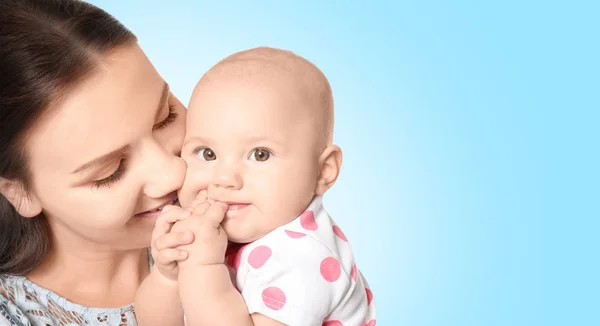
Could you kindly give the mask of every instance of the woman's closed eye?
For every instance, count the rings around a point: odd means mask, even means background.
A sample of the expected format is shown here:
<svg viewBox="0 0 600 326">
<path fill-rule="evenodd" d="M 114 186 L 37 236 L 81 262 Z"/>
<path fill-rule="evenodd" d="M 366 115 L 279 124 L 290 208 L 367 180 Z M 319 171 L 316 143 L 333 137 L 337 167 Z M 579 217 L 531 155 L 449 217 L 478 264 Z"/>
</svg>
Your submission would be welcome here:
<svg viewBox="0 0 600 326">
<path fill-rule="evenodd" d="M 175 105 L 169 105 L 169 112 L 166 118 L 162 121 L 154 125 L 153 128 L 154 131 L 163 129 L 172 123 L 177 119 L 179 115 L 175 110 Z"/>
<path fill-rule="evenodd" d="M 120 180 L 123 176 L 126 171 L 126 159 L 121 159 L 118 167 L 112 174 L 105 178 L 98 180 L 93 181 L 92 184 L 94 188 L 99 189 L 103 187 L 109 187 Z M 153 126 L 153 130 L 160 130 L 165 128 L 169 125 L 176 121 L 179 115 L 175 110 L 175 105 L 169 105 L 169 112 L 166 118 L 162 121 L 158 123 Z"/>
<path fill-rule="evenodd" d="M 109 187 L 118 181 L 122 178 L 126 171 L 126 160 L 121 158 L 118 168 L 109 176 L 105 178 L 98 180 L 93 181 L 92 183 L 94 188 L 99 189 L 103 187 Z"/>
</svg>

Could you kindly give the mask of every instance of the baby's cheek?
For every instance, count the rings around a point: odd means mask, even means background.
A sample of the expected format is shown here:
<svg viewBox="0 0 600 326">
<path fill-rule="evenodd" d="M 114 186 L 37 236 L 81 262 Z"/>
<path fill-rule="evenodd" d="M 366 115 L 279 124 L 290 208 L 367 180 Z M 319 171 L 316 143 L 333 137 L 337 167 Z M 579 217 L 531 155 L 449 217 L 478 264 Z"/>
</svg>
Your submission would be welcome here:
<svg viewBox="0 0 600 326">
<path fill-rule="evenodd" d="M 288 176 L 286 182 L 280 184 L 277 192 L 271 194 L 269 202 L 272 207 L 270 210 L 273 219 L 277 219 L 277 222 L 281 225 L 286 224 L 296 217 L 300 215 L 310 203 L 314 193 L 309 180 L 299 180 L 299 178 L 291 178 Z"/>
</svg>

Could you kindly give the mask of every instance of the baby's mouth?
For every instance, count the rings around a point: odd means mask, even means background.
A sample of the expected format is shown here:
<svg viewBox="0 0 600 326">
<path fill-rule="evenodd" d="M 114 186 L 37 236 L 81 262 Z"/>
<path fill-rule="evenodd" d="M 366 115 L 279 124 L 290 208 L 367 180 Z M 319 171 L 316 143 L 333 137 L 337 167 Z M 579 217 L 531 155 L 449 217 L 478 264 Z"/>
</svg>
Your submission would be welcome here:
<svg viewBox="0 0 600 326">
<path fill-rule="evenodd" d="M 228 210 L 229 211 L 238 211 L 245 208 L 249 206 L 251 204 L 243 203 L 226 203 L 229 205 Z"/>
</svg>

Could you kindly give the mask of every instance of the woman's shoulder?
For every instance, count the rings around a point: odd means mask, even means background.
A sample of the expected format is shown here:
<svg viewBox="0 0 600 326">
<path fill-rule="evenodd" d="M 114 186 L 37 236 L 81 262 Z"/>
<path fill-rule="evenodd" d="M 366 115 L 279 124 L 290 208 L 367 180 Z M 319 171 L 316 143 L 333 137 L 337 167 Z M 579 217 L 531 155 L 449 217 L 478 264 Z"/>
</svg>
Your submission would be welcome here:
<svg viewBox="0 0 600 326">
<path fill-rule="evenodd" d="M 19 289 L 22 287 L 20 277 L 8 275 L 0 274 L 0 325 L 21 326 L 31 326 L 32 324 L 25 315 L 23 311 L 19 307 L 17 301 Z"/>
<path fill-rule="evenodd" d="M 137 326 L 133 304 L 118 308 L 95 308 L 82 306 L 71 302 L 55 293 L 36 284 L 22 276 L 0 275 L 0 325 L 21 326 L 30 326 L 63 324 L 74 325 L 120 325 Z"/>
</svg>

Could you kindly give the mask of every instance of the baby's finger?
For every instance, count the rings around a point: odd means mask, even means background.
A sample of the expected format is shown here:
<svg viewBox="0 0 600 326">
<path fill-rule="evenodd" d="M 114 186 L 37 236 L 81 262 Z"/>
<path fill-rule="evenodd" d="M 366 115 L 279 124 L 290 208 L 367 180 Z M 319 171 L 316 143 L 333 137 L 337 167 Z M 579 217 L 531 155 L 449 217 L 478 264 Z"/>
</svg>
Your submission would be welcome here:
<svg viewBox="0 0 600 326">
<path fill-rule="evenodd" d="M 203 202 L 199 204 L 192 208 L 193 213 L 197 215 L 201 215 L 205 214 L 205 213 L 210 206 L 212 204 L 208 203 L 210 202 L 204 201 Z"/>
<path fill-rule="evenodd" d="M 216 225 L 219 225 L 222 221 L 228 209 L 229 205 L 225 203 L 221 202 L 215 202 L 215 203 L 211 205 L 203 215 L 203 219 L 204 218 L 212 222 Z"/>
<path fill-rule="evenodd" d="M 207 201 L 207 190 L 203 190 L 199 192 L 199 193 L 196 197 L 192 202 L 190 207 L 188 208 L 192 209 L 204 202 Z"/>
<path fill-rule="evenodd" d="M 165 266 L 163 265 L 168 265 L 178 261 L 184 260 L 188 258 L 188 252 L 183 250 L 177 249 L 166 249 L 161 251 L 160 252 L 156 260 L 156 263 Z"/>
<path fill-rule="evenodd" d="M 156 249 L 160 251 L 169 248 L 174 248 L 192 243 L 194 239 L 194 234 L 190 231 L 184 231 L 186 232 L 170 233 L 159 236 L 154 243 Z"/>
<path fill-rule="evenodd" d="M 206 189 L 201 191 L 200 191 L 196 198 L 196 200 L 201 201 L 201 202 L 206 200 L 207 198 L 207 191 Z"/>
<path fill-rule="evenodd" d="M 172 205 L 168 205 L 164 206 L 161 212 L 164 213 L 172 209 L 179 207 L 180 206 Z"/>
<path fill-rule="evenodd" d="M 157 225 L 171 224 L 176 222 L 182 218 L 183 218 L 185 214 L 190 214 L 185 210 L 178 206 L 168 205 L 163 208 L 157 220 Z"/>
<path fill-rule="evenodd" d="M 192 210 L 202 203 L 206 201 L 204 200 L 199 200 L 197 199 L 192 202 L 190 207 L 188 208 L 191 210 Z"/>
<path fill-rule="evenodd" d="M 168 233 L 171 230 L 172 224 L 191 215 L 190 211 L 182 209 L 182 208 L 177 206 L 167 205 L 163 210 L 157 220 L 155 227 L 153 231 L 152 238 L 154 239 L 161 235 Z"/>
</svg>

